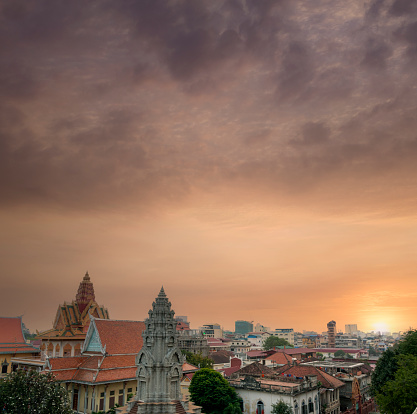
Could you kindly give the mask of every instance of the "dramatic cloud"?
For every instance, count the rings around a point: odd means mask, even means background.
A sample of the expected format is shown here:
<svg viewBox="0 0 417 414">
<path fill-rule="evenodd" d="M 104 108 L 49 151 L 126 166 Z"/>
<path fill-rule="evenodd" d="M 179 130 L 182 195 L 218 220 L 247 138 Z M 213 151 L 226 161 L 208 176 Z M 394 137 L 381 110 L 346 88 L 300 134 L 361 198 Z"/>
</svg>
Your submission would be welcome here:
<svg viewBox="0 0 417 414">
<path fill-rule="evenodd" d="M 52 235 L 32 223 L 61 228 L 70 247 L 78 244 L 71 228 L 82 229 L 81 222 L 92 231 L 80 244 L 92 255 L 79 260 L 99 262 L 102 257 L 89 249 L 101 227 L 87 224 L 97 214 L 120 241 L 114 248 L 123 259 L 140 267 L 128 245 L 143 223 L 152 242 L 148 269 L 158 267 L 157 275 L 171 272 L 187 286 L 197 266 L 190 264 L 181 280 L 181 262 L 192 260 L 186 251 L 192 250 L 211 278 L 213 273 L 230 276 L 229 290 L 248 267 L 254 273 L 266 271 L 265 284 L 291 262 L 273 263 L 274 240 L 283 248 L 287 240 L 273 238 L 267 231 L 287 229 L 293 250 L 286 255 L 293 260 L 311 250 L 308 242 L 300 252 L 302 236 L 288 229 L 300 219 L 308 228 L 314 221 L 339 219 L 334 229 L 356 220 L 376 220 L 385 230 L 389 224 L 377 220 L 410 220 L 410 227 L 415 226 L 417 171 L 416 63 L 417 51 L 417 5 L 408 0 L 375 0 L 365 3 L 317 0 L 219 0 L 211 1 L 175 0 L 113 1 L 3 0 L 0 6 L 0 174 L 2 222 L 10 224 L 2 242 L 7 245 L 14 228 L 28 213 L 32 220 L 20 231 L 20 241 L 38 235 L 48 248 L 35 247 L 42 257 L 55 245 L 46 241 Z M 148 225 L 149 219 L 155 226 L 159 219 L 171 231 L 172 240 L 184 239 L 184 250 L 172 245 L 165 246 L 172 256 L 161 258 L 156 252 L 164 231 Z M 334 268 L 324 266 L 314 277 L 325 279 L 336 271 L 347 276 L 345 252 L 340 250 L 340 263 Z M 264 252 L 251 242 L 252 232 L 238 238 L 239 230 L 249 228 L 271 242 Z M 219 244 L 214 229 L 221 233 L 225 227 L 237 231 L 224 237 L 234 246 L 223 245 L 227 259 L 214 247 Z M 26 280 L 29 259 L 19 251 L 19 280 Z M 14 240 L 5 267 L 12 272 L 18 241 Z M 362 265 L 363 275 L 374 272 L 377 255 Z M 389 266 L 407 269 L 400 252 Z M 251 281 L 243 283 L 242 298 L 251 290 Z M 116 270 L 122 264 L 114 257 L 108 267 Z M 357 281 L 362 271 L 349 268 Z M 239 267 L 241 255 L 248 258 L 244 268 Z M 120 224 L 126 216 L 136 225 Z M 345 237 L 356 246 L 356 234 Z M 328 239 L 320 241 L 330 250 L 332 243 Z M 401 240 L 400 223 L 394 233 Z M 319 252 L 320 261 L 326 260 L 326 252 Z M 39 264 L 37 278 L 46 268 Z M 74 227 L 59 220 L 74 220 Z M 202 242 L 198 249 L 190 240 Z M 298 272 L 310 273 L 305 267 Z"/>
</svg>

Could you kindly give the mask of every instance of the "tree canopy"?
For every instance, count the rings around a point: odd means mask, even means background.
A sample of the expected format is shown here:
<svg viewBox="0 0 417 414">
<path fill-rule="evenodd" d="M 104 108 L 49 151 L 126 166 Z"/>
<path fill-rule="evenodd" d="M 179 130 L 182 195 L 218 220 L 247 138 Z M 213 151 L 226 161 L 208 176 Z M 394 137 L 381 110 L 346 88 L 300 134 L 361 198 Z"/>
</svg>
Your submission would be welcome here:
<svg viewBox="0 0 417 414">
<path fill-rule="evenodd" d="M 187 362 L 200 368 L 212 368 L 213 366 L 213 362 L 210 358 L 204 357 L 203 357 L 201 353 L 197 354 L 195 354 L 191 352 L 182 350 L 182 352 L 185 357 Z"/>
<path fill-rule="evenodd" d="M 398 367 L 392 380 L 388 381 L 383 385 L 381 390 L 377 395 L 378 405 L 381 412 L 386 413 L 394 414 L 411 413 L 415 410 L 417 401 L 417 357 L 409 354 L 407 355 L 400 355 L 397 357 Z"/>
<path fill-rule="evenodd" d="M 207 414 L 222 414 L 226 412 L 230 414 L 234 414 L 241 413 L 239 406 L 239 398 L 236 392 L 222 375 L 212 369 L 204 368 L 196 372 L 193 377 L 189 388 L 191 400 L 196 404 L 202 407 L 202 411 Z"/>
<path fill-rule="evenodd" d="M 274 414 L 293 414 L 293 411 L 292 406 L 286 403 L 282 400 L 278 401 L 280 402 L 274 403 L 272 404 L 272 408 L 271 413 Z"/>
<path fill-rule="evenodd" d="M 378 360 L 374 371 L 372 375 L 371 390 L 376 399 L 379 406 L 384 407 L 382 411 L 388 414 L 393 414 L 410 411 L 410 404 L 414 404 L 414 408 L 411 412 L 415 409 L 415 405 L 417 401 L 417 392 L 413 392 L 409 388 L 414 380 L 414 388 L 417 381 L 417 330 L 410 330 L 399 344 L 393 349 L 386 350 Z"/>
<path fill-rule="evenodd" d="M 270 336 L 263 342 L 263 346 L 264 350 L 269 350 L 279 346 L 293 347 L 288 341 L 282 338 L 280 338 L 276 336 Z"/>
<path fill-rule="evenodd" d="M 342 350 L 339 350 L 335 352 L 334 355 L 336 357 L 344 358 L 346 357 L 346 353 Z"/>
<path fill-rule="evenodd" d="M 21 370 L 8 374 L 5 378 L 0 381 L 0 407 L 8 414 L 49 414 L 53 413 L 68 414 L 72 414 L 72 410 L 70 406 L 68 394 L 65 388 L 55 381 L 51 373 L 46 374 L 42 374 L 35 371 L 26 371 Z"/>
</svg>

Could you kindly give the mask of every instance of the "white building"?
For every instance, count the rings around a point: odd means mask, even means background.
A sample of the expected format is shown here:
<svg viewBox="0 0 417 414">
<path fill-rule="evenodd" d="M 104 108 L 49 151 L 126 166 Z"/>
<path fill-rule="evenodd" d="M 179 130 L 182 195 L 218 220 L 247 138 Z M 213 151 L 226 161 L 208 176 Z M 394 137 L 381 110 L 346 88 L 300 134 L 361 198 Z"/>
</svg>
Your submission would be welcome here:
<svg viewBox="0 0 417 414">
<path fill-rule="evenodd" d="M 294 414 L 305 414 L 309 413 L 316 414 L 320 414 L 319 400 L 320 402 L 319 385 L 316 376 L 301 379 L 284 377 L 279 379 L 261 378 L 256 378 L 249 376 L 228 381 L 234 388 L 242 399 L 242 411 L 244 414 L 248 413 L 269 414 L 272 412 L 272 405 L 282 401 L 292 407 Z"/>
</svg>

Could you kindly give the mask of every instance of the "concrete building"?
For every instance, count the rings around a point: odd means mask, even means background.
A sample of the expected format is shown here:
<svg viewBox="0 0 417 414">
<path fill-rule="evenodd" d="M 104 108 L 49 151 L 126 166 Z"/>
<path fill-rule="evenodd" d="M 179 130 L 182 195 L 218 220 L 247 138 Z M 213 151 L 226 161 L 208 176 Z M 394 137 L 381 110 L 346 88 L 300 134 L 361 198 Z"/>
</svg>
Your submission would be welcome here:
<svg viewBox="0 0 417 414">
<path fill-rule="evenodd" d="M 314 414 L 319 414 L 319 385 L 316 376 L 303 378 L 289 377 L 283 377 L 277 378 L 272 375 L 267 373 L 267 367 L 261 367 L 262 374 L 258 376 L 242 374 L 241 370 L 237 371 L 229 381 L 230 385 L 235 388 L 242 401 L 242 413 L 258 413 L 271 414 L 273 404 L 283 401 L 292 407 L 294 414 L 305 414 L 308 412 Z M 246 366 L 242 370 L 248 370 L 251 366 Z"/>
<path fill-rule="evenodd" d="M 218 323 L 214 323 L 212 324 L 206 324 L 201 327 L 200 330 L 205 337 L 210 338 L 222 338 L 223 336 L 223 330 L 219 324 Z"/>
<path fill-rule="evenodd" d="M 357 325 L 358 324 L 346 324 L 345 327 L 345 333 L 348 334 L 356 334 L 358 332 Z"/>
<path fill-rule="evenodd" d="M 245 335 L 248 333 L 253 331 L 253 323 L 248 321 L 240 320 L 236 321 L 235 322 L 235 335 Z"/>
<path fill-rule="evenodd" d="M 336 327 L 336 322 L 332 320 L 327 324 L 328 342 L 328 347 L 330 348 L 334 348 L 335 346 Z"/>
<path fill-rule="evenodd" d="M 290 345 L 294 345 L 294 330 L 291 328 L 278 328 L 273 331 L 269 332 L 274 336 L 276 336 L 278 337 L 286 340 Z"/>
</svg>

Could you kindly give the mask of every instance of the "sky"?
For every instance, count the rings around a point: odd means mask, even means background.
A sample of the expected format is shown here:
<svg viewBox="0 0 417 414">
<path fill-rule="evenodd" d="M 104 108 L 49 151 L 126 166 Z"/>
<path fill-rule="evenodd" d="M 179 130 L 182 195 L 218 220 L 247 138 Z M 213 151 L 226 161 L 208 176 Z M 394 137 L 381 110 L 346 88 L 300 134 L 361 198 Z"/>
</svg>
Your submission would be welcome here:
<svg viewBox="0 0 417 414">
<path fill-rule="evenodd" d="M 417 299 L 417 2 L 410 0 L 347 1 L 343 0 L 126 0 L 122 1 L 0 0 L 0 232 L 1 316 L 22 316 L 30 331 L 51 329 L 59 303 L 72 301 L 85 272 L 89 271 L 98 303 L 107 307 L 112 319 L 143 320 L 162 284 L 177 315 L 187 315 L 193 329 L 213 321 L 233 331 L 235 320 L 249 320 L 273 328 L 325 331 L 327 322 L 335 319 L 338 331 L 355 322 L 362 331 L 385 329 L 396 332 L 416 327 Z"/>
</svg>

